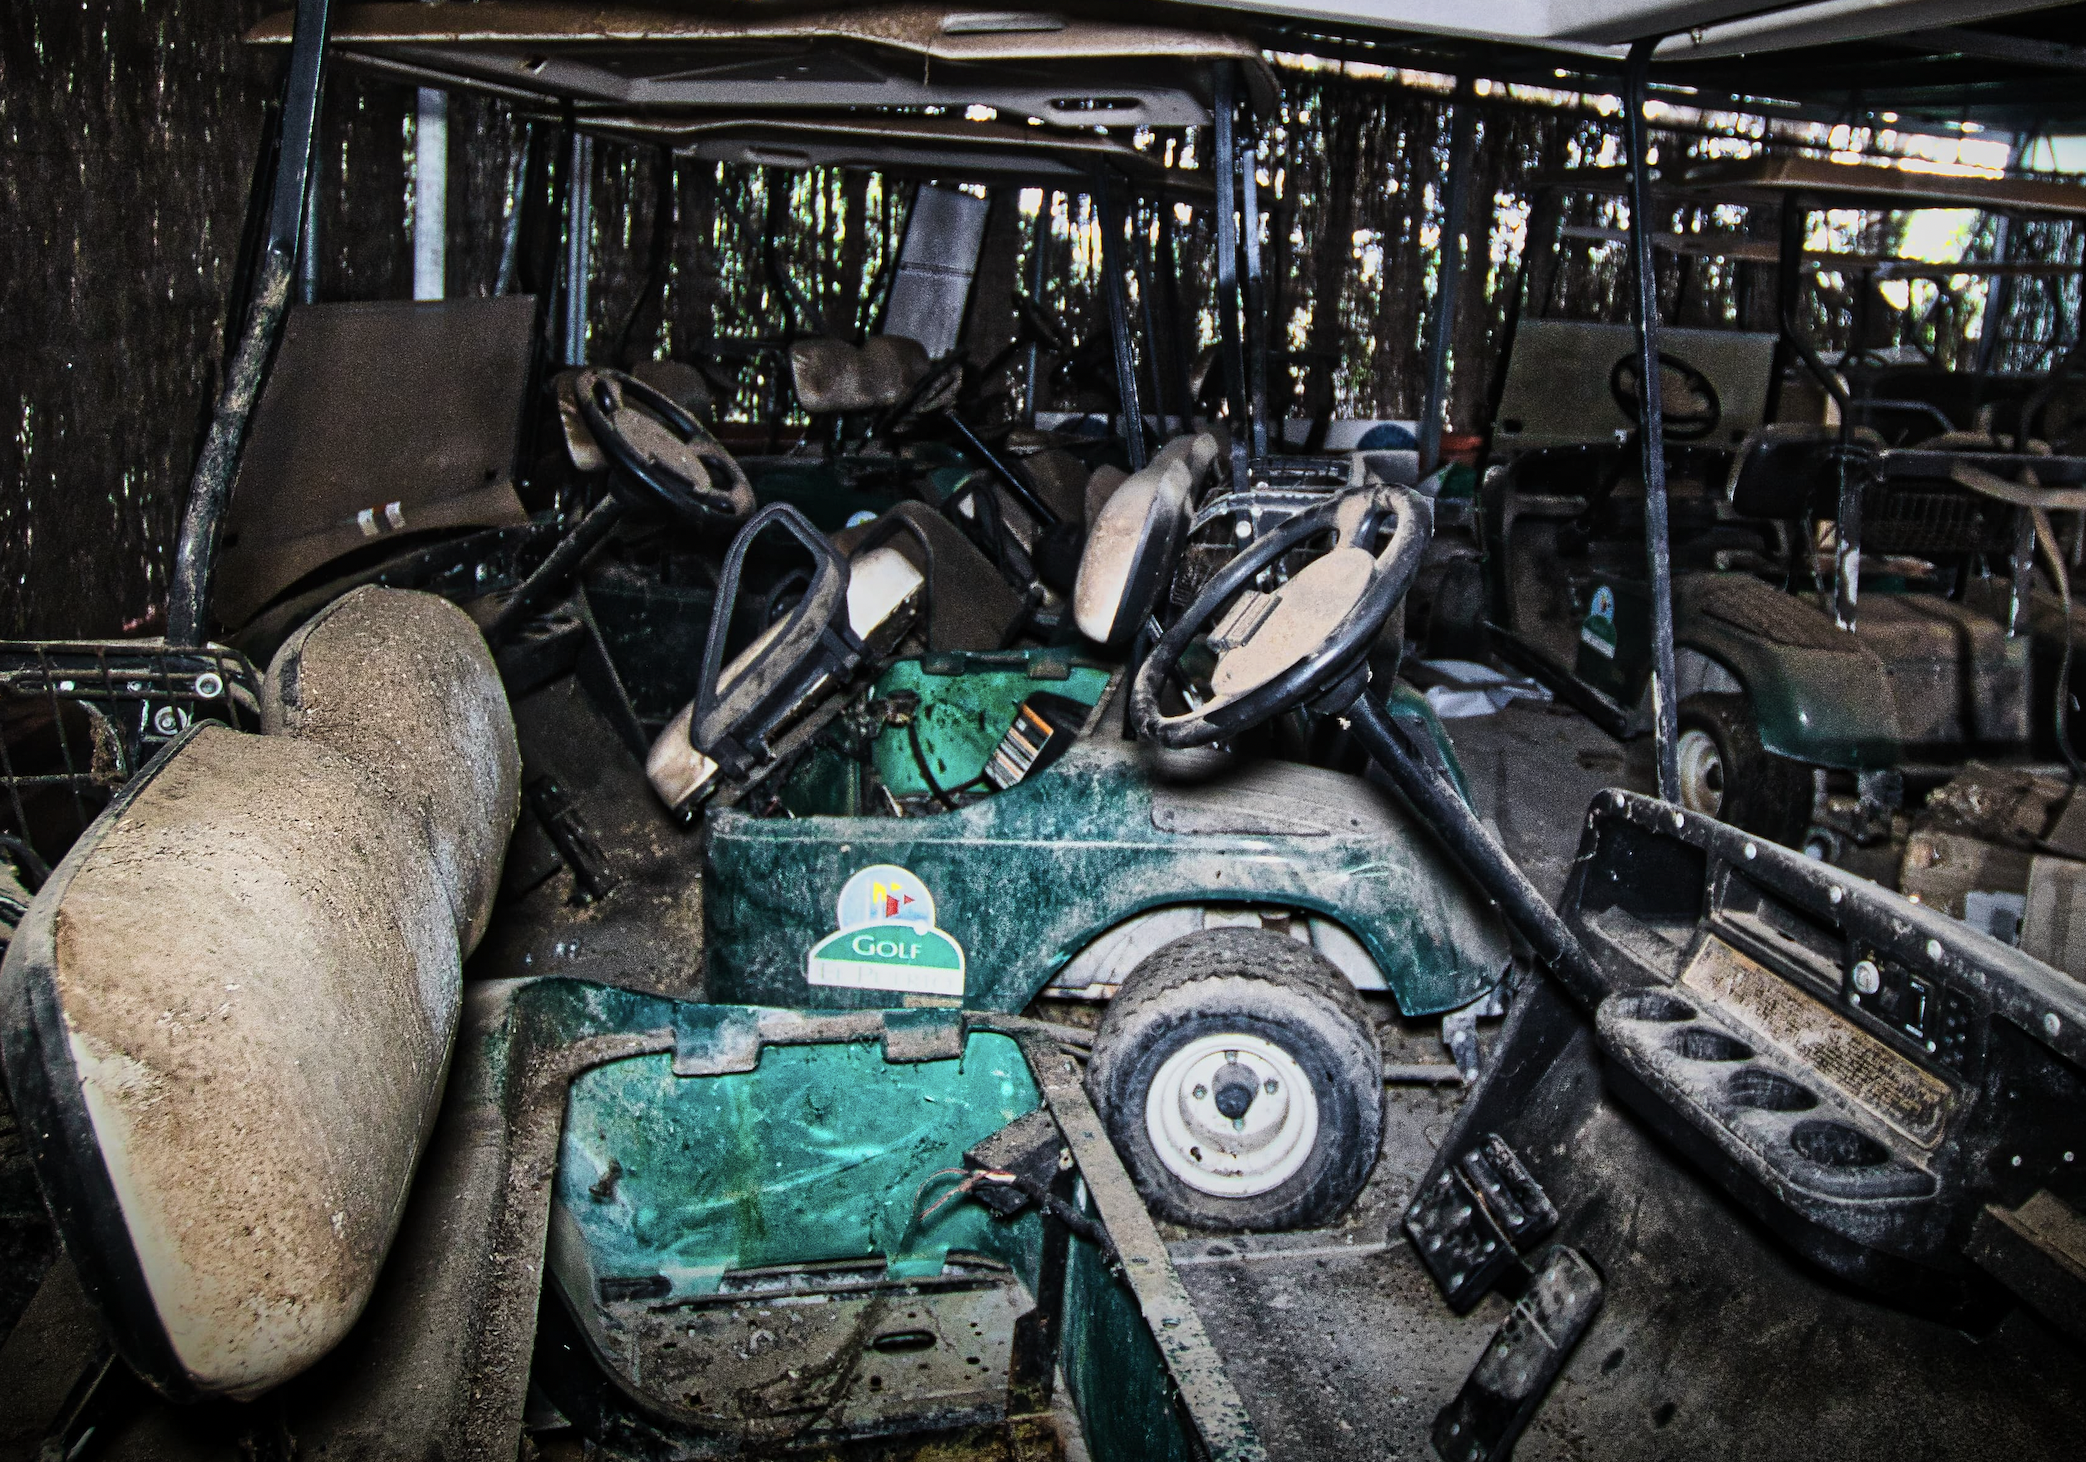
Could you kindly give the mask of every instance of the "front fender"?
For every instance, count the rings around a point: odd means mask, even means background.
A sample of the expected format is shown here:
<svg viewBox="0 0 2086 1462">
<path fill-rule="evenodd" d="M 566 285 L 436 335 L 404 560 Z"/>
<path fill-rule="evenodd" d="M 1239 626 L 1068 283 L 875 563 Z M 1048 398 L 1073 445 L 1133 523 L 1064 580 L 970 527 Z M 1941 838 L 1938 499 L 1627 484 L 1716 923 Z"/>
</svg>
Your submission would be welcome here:
<svg viewBox="0 0 2086 1462">
<path fill-rule="evenodd" d="M 1794 644 L 1737 625 L 1729 618 L 1704 612 L 1688 585 L 1676 585 L 1675 644 L 1704 654 L 1730 671 L 1750 697 L 1763 747 L 1774 754 L 1817 765 L 1854 770 L 1890 767 L 1901 758 L 1901 740 L 1895 707 L 1882 663 L 1850 634 L 1843 647 L 1819 643 Z"/>
</svg>

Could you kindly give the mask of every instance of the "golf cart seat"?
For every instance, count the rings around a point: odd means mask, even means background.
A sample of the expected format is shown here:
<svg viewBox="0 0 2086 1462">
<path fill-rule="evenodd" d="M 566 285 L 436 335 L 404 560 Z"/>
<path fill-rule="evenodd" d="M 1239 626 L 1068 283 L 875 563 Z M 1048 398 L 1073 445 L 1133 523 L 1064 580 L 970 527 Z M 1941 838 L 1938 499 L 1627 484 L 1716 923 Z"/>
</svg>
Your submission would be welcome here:
<svg viewBox="0 0 2086 1462">
<path fill-rule="evenodd" d="M 1940 472 L 1879 470 L 1873 465 L 1887 449 L 1875 430 L 1861 426 L 1852 432 L 1850 446 L 1867 460 L 1864 464 L 1850 463 L 1849 470 L 1864 473 L 1861 538 L 1863 549 L 1873 554 L 1925 556 L 2009 552 L 2014 525 L 2012 508 L 1978 494 Z M 1785 521 L 1827 521 L 1835 517 L 1839 485 L 1837 427 L 1777 423 L 1754 432 L 1734 459 L 1726 494 L 1733 510 L 1744 517 Z M 1920 453 L 1991 452 L 1996 446 L 1989 437 L 1948 433 L 1920 446 Z"/>
<path fill-rule="evenodd" d="M 0 1055 L 58 1230 L 111 1343 L 137 1372 L 170 1398 L 251 1397 L 307 1369 L 354 1325 L 384 1264 L 441 1091 L 459 1014 L 462 962 L 485 925 L 518 802 L 519 755 L 502 685 L 479 631 L 461 611 L 434 596 L 370 587 L 340 599 L 280 650 L 265 682 L 264 735 L 196 724 L 117 794 L 31 902 L 0 971 Z"/>
<path fill-rule="evenodd" d="M 928 373 L 932 366 L 924 347 L 908 337 L 893 335 L 872 336 L 860 347 L 829 337 L 804 337 L 790 344 L 789 354 L 796 394 L 805 411 L 815 416 L 886 409 L 900 404 Z"/>
<path fill-rule="evenodd" d="M 1219 455 L 1216 438 L 1206 433 L 1179 437 L 1166 444 L 1148 465 L 1106 495 L 1089 527 L 1073 595 L 1074 617 L 1083 635 L 1111 649 L 1123 649 L 1145 625 L 1166 587 L 1187 532 L 1195 493 Z"/>
<path fill-rule="evenodd" d="M 922 613 L 924 646 L 930 652 L 996 651 L 1005 647 L 1024 621 L 1029 606 L 981 549 L 947 516 L 917 501 L 898 504 L 870 522 L 834 535 L 833 545 L 852 560 L 886 544 L 899 552 L 925 579 Z"/>
<path fill-rule="evenodd" d="M 858 346 L 823 335 L 797 339 L 788 351 L 798 398 L 807 413 L 822 415 L 884 409 L 901 404 L 928 375 L 933 363 L 949 356 L 956 347 L 982 243 L 987 206 L 985 200 L 949 187 L 921 186 L 909 214 L 879 333 Z"/>
<path fill-rule="evenodd" d="M 1835 452 L 1839 439 L 1838 427 L 1796 423 L 1773 423 L 1753 430 L 1733 458 L 1725 494 L 1730 507 L 1741 517 L 1781 521 L 1798 520 L 1833 512 L 1838 488 Z M 1866 451 L 1882 449 L 1882 439 L 1869 428 L 1855 428 L 1850 445 Z"/>
</svg>

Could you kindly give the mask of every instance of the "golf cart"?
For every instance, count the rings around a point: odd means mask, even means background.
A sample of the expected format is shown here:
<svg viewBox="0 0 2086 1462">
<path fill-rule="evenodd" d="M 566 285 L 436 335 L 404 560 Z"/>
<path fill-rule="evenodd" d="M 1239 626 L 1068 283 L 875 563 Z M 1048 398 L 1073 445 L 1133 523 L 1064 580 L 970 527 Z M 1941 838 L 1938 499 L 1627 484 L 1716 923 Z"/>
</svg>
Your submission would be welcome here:
<svg viewBox="0 0 2086 1462">
<path fill-rule="evenodd" d="M 1906 778 L 1933 783 L 1964 757 L 2025 759 L 2071 753 L 2058 743 L 2065 570 L 2044 546 L 2054 571 L 2047 590 L 2036 582 L 2037 511 L 2072 510 L 2086 462 L 2049 451 L 2070 432 L 2064 369 L 2038 380 L 1865 363 L 1854 350 L 1828 368 L 1798 326 L 1800 272 L 1836 259 L 1802 254 L 1809 215 L 1817 208 L 1974 207 L 2018 217 L 2086 215 L 2086 195 L 2069 183 L 1941 177 L 1794 159 L 1696 166 L 1661 197 L 1780 208 L 1780 329 L 1772 334 L 1672 329 L 1662 333 L 1671 506 L 1683 804 L 1827 857 L 1886 836 Z M 1491 476 L 1482 511 L 1497 646 L 1619 736 L 1645 729 L 1650 662 L 1641 516 L 1629 466 L 1638 413 L 1625 327 L 1545 319 L 1536 296 L 1526 300 L 1493 429 L 1505 465 Z M 1981 266 L 1854 258 L 1867 278 L 1979 272 Z M 1690 251 L 1759 254 L 1760 246 L 1686 235 Z M 1590 357 L 1616 360 L 1608 373 L 1576 368 Z M 1814 768 L 1836 795 L 1814 797 Z"/>
<path fill-rule="evenodd" d="M 65 1253 L 5 1353 L 5 1438 L 64 1455 L 161 1455 L 172 1432 L 193 1452 L 507 1456 L 536 1447 L 622 1456 L 723 1455 L 772 1446 L 990 1445 L 1028 1455 L 1258 1458 L 1251 1427 L 1052 1028 L 976 1009 L 813 1011 L 695 1003 L 634 988 L 673 980 L 633 959 L 620 985 L 490 967 L 533 886 L 534 836 L 571 886 L 652 946 L 675 946 L 702 884 L 699 846 L 653 800 L 624 736 L 635 720 L 583 600 L 570 623 L 541 620 L 619 519 L 662 510 L 698 541 L 752 513 L 750 483 L 682 401 L 638 376 L 582 372 L 568 398 L 615 486 L 583 514 L 528 516 L 512 481 L 514 375 L 529 369 L 530 300 L 482 302 L 505 325 L 484 390 L 503 408 L 442 427 L 476 439 L 459 475 L 489 489 L 442 521 L 400 499 L 346 517 L 365 540 L 434 527 L 452 566 L 398 588 L 368 562 L 294 539 L 317 563 L 267 567 L 286 582 L 245 592 L 277 615 L 267 673 L 207 635 L 220 550 L 267 559 L 268 534 L 220 530 L 233 483 L 250 512 L 269 371 L 325 354 L 278 349 L 307 190 L 329 15 L 323 0 L 299 6 L 254 293 L 184 526 L 167 640 L 10 648 L 10 706 L 45 704 L 43 763 L 6 768 L 27 882 L 9 953 L 0 1061 Z M 545 775 L 546 743 L 636 790 L 644 821 L 615 823 L 628 809 Z M 52 799 L 85 824 L 76 837 L 28 812 Z M 911 573 L 892 552 L 859 585 Z M 464 332 L 463 311 L 416 311 Z"/>
<path fill-rule="evenodd" d="M 586 512 L 530 514 L 511 468 L 513 378 L 534 370 L 529 302 L 499 300 L 489 407 L 455 481 L 346 514 L 353 550 L 257 531 L 271 370 L 324 363 L 322 335 L 293 350 L 288 308 L 325 56 L 324 0 L 298 10 L 279 148 L 240 344 L 185 519 L 164 640 L 10 647 L 8 690 L 49 708 L 47 763 L 6 769 L 22 842 L 45 838 L 53 867 L 31 868 L 5 970 L 7 1084 L 68 1257 L 10 1343 L 9 1374 L 34 1357 L 38 1384 L 13 1393 L 44 1446 L 149 1454 L 169 1427 L 210 1451 L 280 1446 L 513 1452 L 522 1429 L 628 1456 L 988 1431 L 1082 1436 L 1092 1455 L 1256 1457 L 1254 1438 L 1136 1194 L 1162 1174 L 1201 1222 L 1314 1221 L 1344 1205 L 1374 1160 L 1383 1086 L 1373 1023 L 1354 987 L 1384 988 L 1416 1014 L 1471 1008 L 1498 984 L 1508 945 L 1483 899 L 1422 839 L 1411 814 L 1360 778 L 1315 767 L 1251 768 L 1243 747 L 1156 775 L 1119 739 L 1130 643 L 1147 634 L 1196 489 L 1222 468 L 1212 438 L 1183 437 L 1114 488 L 1088 541 L 1095 583 L 1072 600 L 1094 646 L 934 650 L 936 627 L 979 611 L 947 571 L 985 560 L 946 519 L 902 504 L 838 549 L 786 503 L 755 510 L 750 482 L 665 379 L 582 369 L 568 397 L 611 485 Z M 674 820 L 645 777 L 643 730 L 586 607 L 546 620 L 591 554 L 637 508 L 700 538 L 747 520 L 725 560 L 697 688 L 751 764 L 825 710 L 814 693 L 874 672 L 1005 695 L 991 677 L 1062 685 L 1097 711 L 1061 758 L 940 819 L 976 833 L 964 877 L 943 882 L 926 841 L 883 840 L 911 866 L 839 864 L 900 817 L 759 818 L 712 803 L 701 838 Z M 821 822 L 832 833 L 839 981 L 812 985 L 819 928 L 782 963 L 734 946 L 725 895 L 752 902 L 759 833 Z M 1366 567 L 1371 608 L 1339 641 L 1341 686 L 1380 644 L 1420 528 L 1413 507 L 1379 497 L 1313 509 L 1276 530 L 1301 587 L 1321 564 Z M 1088 994 L 1135 981 L 1144 995 L 1117 1023 L 1163 1021 L 1196 1047 L 1170 1077 L 1132 1067 L 1164 1043 L 1102 1034 L 1118 1061 L 1099 1117 L 1063 1044 L 1089 1038 L 1014 1014 L 1079 955 Z M 1043 911 L 1003 908 L 1004 850 L 1053 843 L 1090 817 L 1089 865 L 1064 864 L 1059 949 L 1025 940 Z M 206 634 L 227 556 L 246 555 L 268 669 Z M 752 543 L 782 530 L 813 560 L 798 587 L 741 594 Z M 873 986 L 845 966 L 915 961 L 916 945 L 954 952 L 955 988 Z M 1173 1144 L 1185 1179 L 1147 1146 L 1134 1181 L 1108 1139 L 1145 1126 L 1207 1126 Z M 1240 647 L 1287 624 L 1274 594 L 1233 631 Z M 1446 764 L 1437 726 L 1407 697 L 1418 754 Z M 946 771 L 963 748 L 927 715 L 925 745 Z M 420 326 L 469 333 L 463 310 L 414 310 Z M 41 797 L 79 818 L 77 837 L 28 813 Z M 331 464 L 326 491 L 358 491 L 351 462 Z M 727 663 L 735 617 L 765 621 Z"/>
<path fill-rule="evenodd" d="M 569 612 L 548 620 L 629 501 L 719 530 L 740 520 L 737 497 L 707 501 L 650 464 L 645 441 L 693 429 L 615 373 L 586 367 L 572 376 L 573 413 L 607 477 L 607 494 L 511 595 L 490 625 L 522 736 L 527 807 L 505 875 L 509 898 L 471 967 L 484 979 L 556 970 L 651 991 L 761 1004 L 850 1009 L 940 1004 L 1019 1013 L 1038 996 L 1104 1001 L 1168 944 L 1238 926 L 1289 939 L 1317 992 L 1308 1050 L 1268 1058 L 1317 1065 L 1326 1095 L 1260 1138 L 1269 1158 L 1250 1174 L 1222 1170 L 1243 1155 L 1185 1137 L 1134 1174 L 1166 1214 L 1207 1225 L 1315 1224 L 1342 1209 L 1366 1179 L 1377 1145 L 1381 1075 L 1374 1024 L 1355 992 L 1386 995 L 1406 1016 L 1450 1016 L 1451 1051 L 1471 1070 L 1475 1012 L 1489 1008 L 1509 951 L 1491 912 L 1394 803 L 1362 780 L 1356 750 L 1295 739 L 1294 757 L 1338 765 L 1266 765 L 1257 746 L 1205 770 L 1154 767 L 1121 737 L 1119 683 L 1188 587 L 1172 577 L 1182 540 L 1198 528 L 1225 535 L 1210 572 L 1238 544 L 1237 521 L 1267 531 L 1346 484 L 1349 467 L 1283 505 L 1238 501 L 1214 438 L 1181 435 L 1150 456 L 1137 387 L 1146 374 L 1168 423 L 1188 417 L 1149 325 L 1138 361 L 1118 268 L 1109 291 L 1123 469 L 1044 475 L 1038 452 L 1001 461 L 973 437 L 969 485 L 884 505 L 855 492 L 868 451 L 849 425 L 810 457 L 746 461 L 741 475 L 761 509 L 697 596 L 656 584 L 639 630 L 618 634 L 601 602 L 633 584 L 627 559 L 605 595 L 599 560 Z M 1099 173 L 1162 197 L 1181 191 L 1148 157 L 1090 133 L 836 110 L 861 99 L 847 88 L 733 79 L 727 96 L 690 81 L 639 110 L 547 62 L 534 83 L 571 99 L 587 129 L 780 168 L 822 158 L 888 163 L 914 175 L 1097 188 L 1108 218 L 1119 193 Z M 1230 158 L 1234 110 L 1266 88 L 1262 63 L 1234 42 L 1083 24 L 991 34 L 1042 69 L 1144 46 L 1169 58 L 1138 67 L 1139 119 L 1166 126 L 1207 120 Z M 484 85 L 494 21 L 476 12 L 466 35 L 440 6 L 406 17 L 347 12 L 335 44 L 357 63 Z M 934 974 L 827 956 L 891 899 L 911 924 L 924 914 L 944 961 Z M 903 399 L 846 410 L 811 377 L 856 383 L 868 346 L 804 336 L 791 343 L 799 397 L 821 417 L 907 409 Z M 722 44 L 717 22 L 692 20 L 624 43 L 647 65 L 671 69 L 688 46 Z M 943 104 L 1007 103 L 995 72 L 936 69 Z M 1048 526 L 1072 530 L 1063 610 L 1035 588 Z M 860 17 L 822 18 L 795 45 L 868 45 L 872 28 Z M 545 16 L 495 10 L 517 55 L 553 43 Z M 1445 766 L 1448 744 L 1416 695 L 1396 699 Z M 888 299 L 899 310 L 913 270 L 917 212 Z M 979 199 L 941 189 L 936 208 L 977 211 Z M 823 499 L 771 485 L 821 475 Z M 1221 212 L 1237 192 L 1223 167 L 1214 189 Z"/>
</svg>

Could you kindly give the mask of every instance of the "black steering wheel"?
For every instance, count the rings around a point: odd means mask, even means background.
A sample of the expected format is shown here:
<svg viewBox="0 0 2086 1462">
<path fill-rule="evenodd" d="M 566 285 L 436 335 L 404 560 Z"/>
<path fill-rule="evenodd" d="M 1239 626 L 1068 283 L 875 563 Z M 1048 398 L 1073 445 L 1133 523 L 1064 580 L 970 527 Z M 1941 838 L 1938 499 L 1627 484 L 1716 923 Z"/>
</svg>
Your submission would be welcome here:
<svg viewBox="0 0 2086 1462">
<path fill-rule="evenodd" d="M 659 391 L 628 374 L 610 369 L 585 369 L 573 382 L 578 408 L 585 425 L 610 462 L 609 488 L 629 507 L 663 506 L 675 515 L 697 526 L 735 523 L 749 516 L 755 504 L 753 491 L 742 469 L 695 415 Z"/>
<path fill-rule="evenodd" d="M 1378 485 L 1346 492 L 1288 520 L 1236 556 L 1205 587 L 1144 661 L 1131 690 L 1130 712 L 1138 733 L 1166 748 L 1194 747 L 1221 741 L 1301 705 L 1336 714 L 1350 707 L 1368 684 L 1368 653 L 1411 585 L 1432 530 L 1422 499 L 1407 488 Z M 1207 681 L 1211 695 L 1180 715 L 1163 713 L 1159 694 L 1169 679 L 1182 683 L 1181 657 L 1220 610 L 1226 610 L 1206 638 L 1217 659 Z M 1337 541 L 1273 592 L 1260 593 L 1248 587 L 1253 578 L 1308 541 L 1330 531 Z M 1387 526 L 1391 529 L 1380 551 L 1370 551 Z"/>
<path fill-rule="evenodd" d="M 495 649 L 510 640 L 535 615 L 564 595 L 592 552 L 605 541 L 628 511 L 661 507 L 693 526 L 731 525 L 749 516 L 755 505 L 754 491 L 737 462 L 692 413 L 648 384 L 620 371 L 590 368 L 579 372 L 572 383 L 581 420 L 609 461 L 608 490 L 516 589 L 485 632 Z"/>
<path fill-rule="evenodd" d="M 1678 441 L 1697 441 L 1708 437 L 1721 421 L 1721 399 L 1708 374 L 1684 360 L 1662 351 L 1657 355 L 1662 374 L 1679 377 L 1680 392 L 1667 389 L 1671 381 L 1662 381 L 1661 421 L 1668 439 Z M 1608 383 L 1611 396 L 1625 418 L 1642 426 L 1642 410 L 1638 355 L 1632 352 L 1619 357 L 1611 369 Z M 1676 397 L 1685 397 L 1685 403 L 1675 401 Z"/>
</svg>

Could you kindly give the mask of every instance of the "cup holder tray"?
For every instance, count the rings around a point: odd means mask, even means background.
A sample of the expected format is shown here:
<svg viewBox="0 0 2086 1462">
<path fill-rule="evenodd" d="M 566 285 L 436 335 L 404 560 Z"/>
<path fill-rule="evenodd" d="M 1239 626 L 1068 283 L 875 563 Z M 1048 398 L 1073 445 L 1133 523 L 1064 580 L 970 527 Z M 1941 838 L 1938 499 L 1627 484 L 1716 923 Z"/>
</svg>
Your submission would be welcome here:
<svg viewBox="0 0 2086 1462">
<path fill-rule="evenodd" d="M 1919 1200 L 1933 1197 L 1940 1187 L 1915 1144 L 1856 1106 L 1814 1070 L 1723 1014 L 1693 992 L 1620 991 L 1601 1001 L 1595 1023 L 1603 1049 L 1619 1065 L 1753 1177 L 1781 1194 L 1836 1208 L 1844 1204 Z"/>
</svg>

